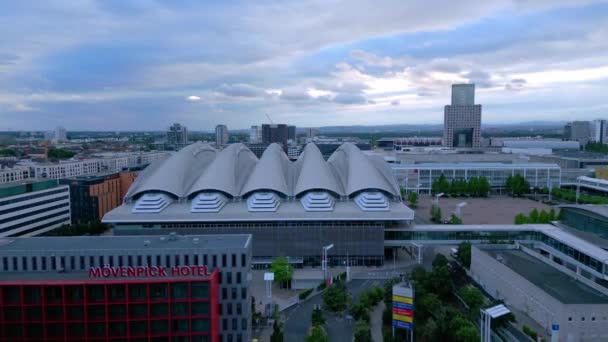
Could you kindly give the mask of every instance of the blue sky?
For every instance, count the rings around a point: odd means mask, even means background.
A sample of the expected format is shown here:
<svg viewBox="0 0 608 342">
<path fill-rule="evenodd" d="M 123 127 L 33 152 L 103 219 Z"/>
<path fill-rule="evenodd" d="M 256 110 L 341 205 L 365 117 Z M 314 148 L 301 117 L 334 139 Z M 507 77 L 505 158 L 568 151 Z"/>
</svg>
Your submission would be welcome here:
<svg viewBox="0 0 608 342">
<path fill-rule="evenodd" d="M 310 127 L 330 125 L 428 124 L 441 123 L 452 83 L 473 82 L 477 85 L 476 101 L 483 105 L 484 123 L 503 123 L 536 120 L 581 120 L 608 117 L 608 1 L 581 0 L 410 0 L 194 1 L 184 0 L 92 1 L 5 1 L 0 12 L 0 130 L 48 130 L 60 125 L 72 130 L 160 130 L 177 121 L 194 130 L 209 130 L 221 122 L 231 128 L 242 128 L 266 122 L 266 113 L 275 121 Z"/>
</svg>

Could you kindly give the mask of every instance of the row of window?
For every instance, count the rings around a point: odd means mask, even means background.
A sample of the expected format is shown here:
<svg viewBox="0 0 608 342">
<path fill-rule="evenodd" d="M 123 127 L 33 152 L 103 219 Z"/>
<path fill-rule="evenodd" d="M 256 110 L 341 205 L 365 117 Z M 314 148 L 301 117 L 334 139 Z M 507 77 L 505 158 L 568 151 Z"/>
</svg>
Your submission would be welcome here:
<svg viewBox="0 0 608 342">
<path fill-rule="evenodd" d="M 47 228 L 49 228 L 60 225 L 61 224 L 69 224 L 70 220 L 70 219 L 69 215 L 68 215 L 44 224 L 20 231 L 16 233 L 12 233 L 8 236 L 12 237 L 16 236 L 20 236 L 34 232 L 41 231 Z"/>
<path fill-rule="evenodd" d="M 201 255 L 197 254 L 191 255 L 120 255 L 116 256 L 112 255 L 106 256 L 101 255 L 97 256 L 42 256 L 2 257 L 1 271 L 26 271 L 30 270 L 37 271 L 61 270 L 80 271 L 85 271 L 92 267 L 102 267 L 106 265 L 122 267 L 123 266 L 163 266 L 170 267 L 175 266 L 206 265 L 213 269 L 217 267 L 225 268 L 230 267 L 234 268 L 247 266 L 247 254 L 240 254 L 240 267 L 239 264 L 238 255 L 233 253 L 229 255 L 222 253 L 218 261 L 218 255 L 211 255 L 210 258 L 207 254 Z M 239 275 L 237 281 L 240 282 L 240 277 Z"/>
<path fill-rule="evenodd" d="M 2 215 L 15 212 L 22 210 L 36 207 L 56 202 L 61 201 L 67 200 L 70 198 L 67 194 L 66 196 L 62 196 L 44 200 L 43 201 L 39 201 L 25 205 L 20 206 L 11 208 L 10 209 L 0 210 L 0 215 Z"/>
<path fill-rule="evenodd" d="M 70 214 L 69 204 L 66 210 L 34 219 L 23 222 L 9 226 L 5 228 L 0 229 L 0 233 L 6 232 L 33 224 L 39 222 L 56 217 L 68 215 Z"/>
<path fill-rule="evenodd" d="M 186 223 L 164 224 L 160 225 L 160 228 L 222 228 L 226 229 L 233 228 L 273 228 L 278 227 L 282 228 L 313 227 L 330 227 L 330 228 L 342 226 L 347 227 L 382 227 L 384 226 L 383 222 L 377 222 L 371 221 L 367 222 L 363 221 L 330 221 L 326 222 L 322 221 L 306 221 L 302 222 L 262 222 L 240 223 Z M 145 228 L 153 228 L 154 225 L 141 224 Z"/>
<path fill-rule="evenodd" d="M 132 284 L 86 285 L 52 286 L 3 286 L 0 290 L 2 294 L 2 304 L 7 305 L 18 305 L 22 303 L 26 305 L 46 304 L 48 305 L 65 303 L 70 304 L 105 302 L 122 302 L 127 301 L 131 302 L 144 301 L 149 299 L 158 300 L 209 299 L 209 283 L 205 281 L 196 282 L 153 283 L 147 284 Z"/>
<path fill-rule="evenodd" d="M 56 194 L 64 193 L 69 191 L 69 187 L 65 187 L 63 188 L 51 191 L 39 192 L 31 195 L 25 196 L 23 196 L 16 198 L 8 200 L 0 201 L 0 206 L 2 206 L 17 203 L 26 201 L 42 197 L 44 197 Z"/>
<path fill-rule="evenodd" d="M 48 207 L 44 207 L 40 209 L 28 212 L 18 215 L 10 217 L 3 219 L 0 220 L 0 224 L 4 224 L 4 223 L 16 221 L 24 218 L 29 217 L 43 213 L 62 208 L 66 208 L 69 207 L 69 202 L 65 202 L 60 204 L 59 204 Z M 68 198 L 66 195 L 66 199 Z"/>
</svg>

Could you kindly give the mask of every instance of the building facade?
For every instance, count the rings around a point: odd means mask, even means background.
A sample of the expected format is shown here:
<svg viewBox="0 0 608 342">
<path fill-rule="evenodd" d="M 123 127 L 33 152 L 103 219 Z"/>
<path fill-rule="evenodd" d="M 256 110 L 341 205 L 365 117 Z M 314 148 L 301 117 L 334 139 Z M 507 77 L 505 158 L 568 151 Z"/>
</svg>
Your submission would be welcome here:
<svg viewBox="0 0 608 342">
<path fill-rule="evenodd" d="M 179 149 L 187 145 L 189 140 L 188 135 L 188 131 L 187 127 L 183 126 L 178 123 L 174 123 L 168 130 L 166 133 L 167 145 L 168 145 L 176 149 Z"/>
<path fill-rule="evenodd" d="M 88 175 L 95 174 L 100 172 L 100 165 L 98 159 L 88 159 L 90 160 L 75 161 L 71 161 L 56 163 L 33 164 L 34 174 L 35 178 L 57 179 L 75 177 L 83 175 Z"/>
<path fill-rule="evenodd" d="M 215 134 L 216 136 L 215 141 L 216 147 L 220 147 L 226 145 L 228 142 L 229 135 L 228 134 L 228 129 L 226 125 L 217 125 L 215 129 Z"/>
<path fill-rule="evenodd" d="M 154 168 L 146 169 L 127 193 L 123 204 L 105 215 L 102 222 L 110 224 L 115 235 L 158 234 L 175 231 L 185 234 L 252 234 L 254 263 L 261 266 L 269 264 L 278 256 L 287 256 L 293 265 L 320 265 L 321 247 L 334 243 L 331 255 L 332 262 L 341 263 L 347 260 L 353 265 L 381 265 L 384 261 L 383 231 L 385 227 L 408 224 L 414 217 L 414 212 L 402 203 L 399 188 L 389 168 L 382 158 L 364 155 L 354 144 L 344 144 L 326 161 L 315 144 L 308 144 L 295 162 L 290 161 L 279 145 L 271 144 L 259 159 L 242 144 L 231 144 L 220 152 L 207 145 L 199 143 L 189 146 Z"/>
<path fill-rule="evenodd" d="M 592 134 L 591 125 L 589 121 L 574 121 L 569 124 L 569 128 L 564 130 L 569 133 L 569 140 L 572 140 L 580 142 L 583 145 L 587 144 L 591 139 Z"/>
<path fill-rule="evenodd" d="M 250 127 L 249 143 L 253 143 L 252 144 L 256 143 L 260 143 L 262 139 L 261 138 L 261 127 L 256 125 L 254 125 Z"/>
<path fill-rule="evenodd" d="M 73 224 L 95 222 L 100 220 L 109 211 L 121 205 L 122 199 L 136 178 L 136 173 L 132 172 L 122 172 L 102 175 L 76 177 L 72 178 L 59 180 L 60 184 L 64 184 L 70 186 L 71 208 L 72 217 L 71 220 Z"/>
<path fill-rule="evenodd" d="M 27 179 L 32 178 L 31 171 L 29 167 L 22 166 L 6 167 L 0 167 L 0 184 L 22 181 Z"/>
<path fill-rule="evenodd" d="M 601 119 L 595 119 L 590 124 L 591 136 L 590 138 L 591 142 L 601 143 L 604 144 L 608 143 L 608 124 L 607 120 Z"/>
<path fill-rule="evenodd" d="M 31 180 L 26 182 L 6 184 L 0 186 L 0 237 L 19 236 L 30 236 L 37 235 L 70 223 L 70 194 L 69 187 L 65 185 L 59 185 L 56 180 Z"/>
<path fill-rule="evenodd" d="M 292 125 L 289 125 L 288 128 L 288 140 L 290 140 L 293 142 L 297 141 L 296 140 L 296 126 Z"/>
<path fill-rule="evenodd" d="M 452 86 L 452 104 L 444 107 L 444 127 L 443 142 L 445 147 L 470 148 L 481 148 L 481 105 L 474 104 L 474 84 L 457 84 Z"/>
<path fill-rule="evenodd" d="M 262 124 L 262 143 L 265 144 L 277 143 L 281 145 L 285 152 L 287 151 L 288 131 L 288 126 L 285 124 Z"/>
<path fill-rule="evenodd" d="M 162 237 L 156 236 L 118 237 L 114 236 L 94 237 L 58 237 L 16 238 L 4 241 L 0 248 L 0 270 L 3 275 L 0 280 L 0 341 L 84 341 L 128 340 L 133 341 L 164 340 L 177 341 L 225 341 L 242 342 L 251 340 L 251 302 L 250 283 L 251 237 L 247 235 L 228 235 L 184 236 L 171 235 Z"/>
</svg>

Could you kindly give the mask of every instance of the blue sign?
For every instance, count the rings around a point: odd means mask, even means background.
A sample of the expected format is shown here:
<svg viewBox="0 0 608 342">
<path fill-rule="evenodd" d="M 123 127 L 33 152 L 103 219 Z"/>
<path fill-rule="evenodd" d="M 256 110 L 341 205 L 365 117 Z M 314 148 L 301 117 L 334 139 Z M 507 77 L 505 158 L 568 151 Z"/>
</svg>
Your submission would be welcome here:
<svg viewBox="0 0 608 342">
<path fill-rule="evenodd" d="M 393 308 L 403 309 L 408 310 L 413 310 L 413 305 L 411 304 L 402 303 L 398 302 L 393 302 Z"/>
<path fill-rule="evenodd" d="M 552 324 L 552 331 L 559 331 L 559 324 Z"/>
<path fill-rule="evenodd" d="M 399 328 L 411 330 L 413 326 L 413 323 L 408 323 L 396 320 L 393 320 L 393 326 Z"/>
</svg>

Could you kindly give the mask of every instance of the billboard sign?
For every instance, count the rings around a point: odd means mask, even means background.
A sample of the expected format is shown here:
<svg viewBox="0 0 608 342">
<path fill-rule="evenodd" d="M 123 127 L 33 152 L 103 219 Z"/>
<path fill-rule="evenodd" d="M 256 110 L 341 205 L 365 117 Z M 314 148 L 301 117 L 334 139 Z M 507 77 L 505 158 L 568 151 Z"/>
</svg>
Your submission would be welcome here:
<svg viewBox="0 0 608 342">
<path fill-rule="evenodd" d="M 403 284 L 398 284 L 393 286 L 392 309 L 393 323 L 393 327 L 402 329 L 411 330 L 413 327 L 413 314 L 414 310 L 413 305 L 413 300 L 414 296 L 413 289 Z"/>
</svg>

